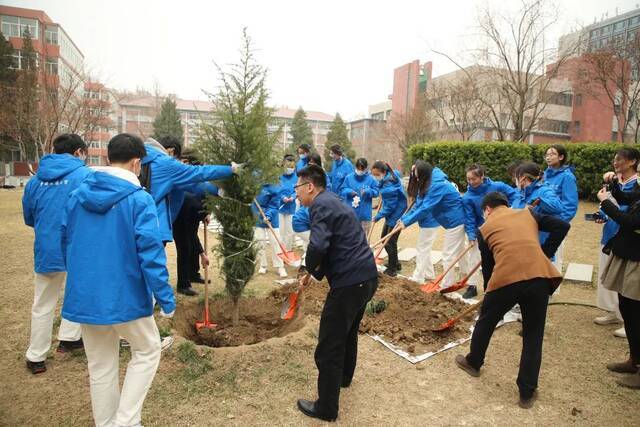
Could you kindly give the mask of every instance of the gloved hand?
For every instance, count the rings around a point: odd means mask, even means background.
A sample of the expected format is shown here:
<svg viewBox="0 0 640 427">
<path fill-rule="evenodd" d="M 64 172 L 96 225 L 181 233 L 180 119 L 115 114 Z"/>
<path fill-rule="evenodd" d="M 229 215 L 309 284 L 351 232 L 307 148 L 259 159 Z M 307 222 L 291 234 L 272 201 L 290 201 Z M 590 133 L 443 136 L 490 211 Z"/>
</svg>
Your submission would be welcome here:
<svg viewBox="0 0 640 427">
<path fill-rule="evenodd" d="M 234 174 L 238 174 L 241 173 L 244 167 L 244 164 L 242 163 L 236 163 L 232 161 L 231 164 L 232 171 Z"/>
<path fill-rule="evenodd" d="M 160 312 L 160 316 L 164 318 L 173 318 L 173 317 L 175 313 L 175 309 L 169 313 L 165 313 L 161 308 Z"/>
<path fill-rule="evenodd" d="M 222 188 L 220 188 L 219 187 L 217 196 L 223 198 L 225 193 L 224 190 Z"/>
</svg>

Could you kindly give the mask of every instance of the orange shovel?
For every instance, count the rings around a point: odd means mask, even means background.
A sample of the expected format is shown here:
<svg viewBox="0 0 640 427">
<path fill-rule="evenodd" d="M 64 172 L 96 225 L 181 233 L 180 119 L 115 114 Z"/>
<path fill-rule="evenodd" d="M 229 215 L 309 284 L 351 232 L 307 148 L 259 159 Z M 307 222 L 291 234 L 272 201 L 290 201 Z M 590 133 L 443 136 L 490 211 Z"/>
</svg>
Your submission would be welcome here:
<svg viewBox="0 0 640 427">
<path fill-rule="evenodd" d="M 255 198 L 254 202 L 262 216 L 264 221 L 273 235 L 282 252 L 277 254 L 280 259 L 289 266 L 298 267 L 301 265 L 301 260 L 300 256 L 296 254 L 292 251 L 287 251 L 277 235 L 266 215 L 259 204 Z"/>
<path fill-rule="evenodd" d="M 440 284 L 446 275 L 473 246 L 474 245 L 468 245 L 449 266 L 432 282 L 427 282 L 420 286 L 420 288 L 423 292 L 430 293 L 437 292 L 440 288 Z"/>
<path fill-rule="evenodd" d="M 195 325 L 197 330 L 205 328 L 211 329 L 217 327 L 217 324 L 210 322 L 209 317 L 209 275 L 209 267 L 208 262 L 204 268 L 204 321 L 196 321 Z M 203 220 L 204 226 L 204 250 L 205 254 L 208 254 L 208 235 L 207 224 Z"/>
<path fill-rule="evenodd" d="M 455 325 L 459 321 L 466 316 L 480 307 L 483 301 L 481 300 L 471 305 L 460 314 L 453 318 L 448 320 L 432 330 L 432 331 L 437 332 L 441 332 L 449 329 Z"/>
<path fill-rule="evenodd" d="M 481 265 L 481 262 L 478 262 L 474 268 L 461 280 L 457 282 L 451 286 L 441 290 L 440 293 L 444 294 L 454 292 L 463 288 L 466 286 L 469 279 L 478 269 Z"/>
<path fill-rule="evenodd" d="M 293 319 L 297 311 L 300 299 L 302 292 L 307 285 L 311 277 L 311 273 L 307 273 L 303 278 L 297 290 L 289 295 L 283 304 L 280 317 L 284 320 L 289 320 Z"/>
</svg>

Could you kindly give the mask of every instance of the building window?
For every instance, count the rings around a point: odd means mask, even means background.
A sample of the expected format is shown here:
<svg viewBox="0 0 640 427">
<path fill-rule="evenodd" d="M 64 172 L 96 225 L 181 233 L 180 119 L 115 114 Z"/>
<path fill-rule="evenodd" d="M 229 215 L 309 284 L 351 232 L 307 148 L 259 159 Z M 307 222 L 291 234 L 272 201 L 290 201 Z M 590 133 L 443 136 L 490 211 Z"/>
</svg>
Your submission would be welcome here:
<svg viewBox="0 0 640 427">
<path fill-rule="evenodd" d="M 576 107 L 581 106 L 582 106 L 582 94 L 576 94 L 574 98 L 575 105 Z"/>
<path fill-rule="evenodd" d="M 45 71 L 47 74 L 54 75 L 58 75 L 58 62 L 56 58 L 46 58 L 45 63 Z"/>
<path fill-rule="evenodd" d="M 28 31 L 32 39 L 38 39 L 38 21 L 34 19 L 23 18 L 12 16 L 1 16 L 1 30 L 5 37 L 24 37 L 27 31 Z"/>
<path fill-rule="evenodd" d="M 14 49 L 12 56 L 13 64 L 12 62 L 11 68 L 18 69 L 23 69 L 26 65 L 26 58 L 23 54 L 22 50 Z M 39 67 L 39 56 L 37 52 L 34 52 L 35 60 L 35 67 Z"/>
<path fill-rule="evenodd" d="M 538 126 L 541 131 L 564 134 L 568 134 L 569 132 L 570 122 L 566 121 L 555 120 L 549 119 L 541 119 Z"/>
<path fill-rule="evenodd" d="M 90 165 L 101 165 L 101 157 L 99 156 L 88 156 L 87 159 L 87 163 Z"/>
<path fill-rule="evenodd" d="M 621 21 L 614 24 L 614 32 L 618 32 L 623 30 L 625 27 L 625 21 Z"/>
<path fill-rule="evenodd" d="M 640 24 L 640 15 L 630 18 L 629 22 L 629 26 L 636 26 Z"/>
<path fill-rule="evenodd" d="M 53 26 L 47 26 L 45 30 L 45 37 L 46 43 L 54 45 L 58 45 L 58 31 L 57 27 Z"/>
<path fill-rule="evenodd" d="M 580 134 L 581 130 L 581 125 L 580 121 L 575 121 L 573 125 L 573 133 L 577 135 Z"/>
<path fill-rule="evenodd" d="M 551 104 L 567 106 L 571 106 L 572 104 L 573 98 L 572 94 L 568 93 L 561 93 L 545 91 L 543 95 L 543 99 L 546 99 L 546 103 Z"/>
</svg>

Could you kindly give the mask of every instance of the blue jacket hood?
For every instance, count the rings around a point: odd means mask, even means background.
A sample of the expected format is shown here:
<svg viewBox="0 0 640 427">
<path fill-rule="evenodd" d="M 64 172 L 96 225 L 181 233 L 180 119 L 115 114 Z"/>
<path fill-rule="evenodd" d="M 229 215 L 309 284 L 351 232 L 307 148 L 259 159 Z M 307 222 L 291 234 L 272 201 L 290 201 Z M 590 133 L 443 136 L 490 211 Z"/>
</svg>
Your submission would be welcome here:
<svg viewBox="0 0 640 427">
<path fill-rule="evenodd" d="M 549 167 L 545 169 L 544 174 L 545 180 L 562 174 L 567 172 L 567 171 L 573 174 L 574 174 L 575 170 L 575 167 L 570 165 L 564 165 L 566 166 L 562 166 L 559 168 L 553 168 Z"/>
<path fill-rule="evenodd" d="M 82 185 L 76 190 L 79 203 L 88 210 L 99 213 L 104 213 L 110 209 L 117 203 L 132 193 L 143 188 L 133 184 L 123 179 L 101 172 L 96 172 L 88 177 Z"/>
<path fill-rule="evenodd" d="M 483 195 L 485 194 L 487 189 L 493 182 L 490 178 L 486 177 L 485 177 L 482 184 L 475 188 L 470 186 L 467 186 L 467 192 L 474 195 Z"/>
<path fill-rule="evenodd" d="M 146 164 L 151 162 L 157 158 L 161 156 L 166 156 L 167 154 L 162 152 L 158 149 L 149 144 L 145 144 L 146 154 L 146 155 L 142 160 L 141 164 Z"/>
<path fill-rule="evenodd" d="M 431 182 L 439 182 L 443 181 L 448 180 L 448 176 L 441 169 L 437 167 L 434 167 L 432 171 Z"/>
<path fill-rule="evenodd" d="M 78 168 L 85 166 L 84 161 L 70 154 L 48 154 L 41 159 L 37 173 L 37 177 L 41 180 L 46 182 L 49 181 L 55 181 L 67 175 Z"/>
</svg>

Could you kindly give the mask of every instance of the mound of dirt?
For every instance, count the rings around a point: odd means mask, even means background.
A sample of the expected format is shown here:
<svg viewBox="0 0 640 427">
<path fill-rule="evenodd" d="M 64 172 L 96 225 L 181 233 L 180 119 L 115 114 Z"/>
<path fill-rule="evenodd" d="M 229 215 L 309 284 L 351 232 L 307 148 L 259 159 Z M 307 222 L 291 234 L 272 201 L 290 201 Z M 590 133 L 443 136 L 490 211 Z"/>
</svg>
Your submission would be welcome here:
<svg viewBox="0 0 640 427">
<path fill-rule="evenodd" d="M 271 296 L 267 298 L 241 298 L 240 303 L 240 318 L 238 324 L 234 326 L 232 322 L 233 305 L 229 299 L 219 299 L 210 301 L 210 317 L 212 322 L 218 325 L 212 329 L 205 328 L 197 330 L 195 326 L 195 321 L 201 321 L 203 317 L 203 303 L 191 301 L 179 301 L 174 324 L 175 329 L 181 335 L 197 344 L 213 347 L 229 347 L 255 344 L 276 337 L 280 337 L 299 330 L 303 327 L 305 321 L 303 314 L 290 321 L 284 321 L 280 319 L 280 313 L 282 300 Z"/>
<path fill-rule="evenodd" d="M 399 277 L 393 278 L 382 275 L 379 279 L 378 290 L 372 299 L 385 301 L 387 307 L 383 312 L 372 315 L 365 315 L 361 323 L 360 332 L 380 336 L 411 354 L 420 354 L 441 349 L 446 344 L 468 336 L 470 327 L 473 323 L 474 316 L 470 315 L 448 330 L 441 332 L 433 332 L 432 330 L 461 312 L 467 305 L 459 300 L 454 300 L 437 293 L 428 294 L 421 291 L 417 283 Z M 313 282 L 304 290 L 301 311 L 305 314 L 320 315 L 328 289 L 328 283 L 324 282 Z M 271 297 L 283 300 L 288 293 L 295 291 L 297 285 L 287 285 L 272 291 Z"/>
</svg>

